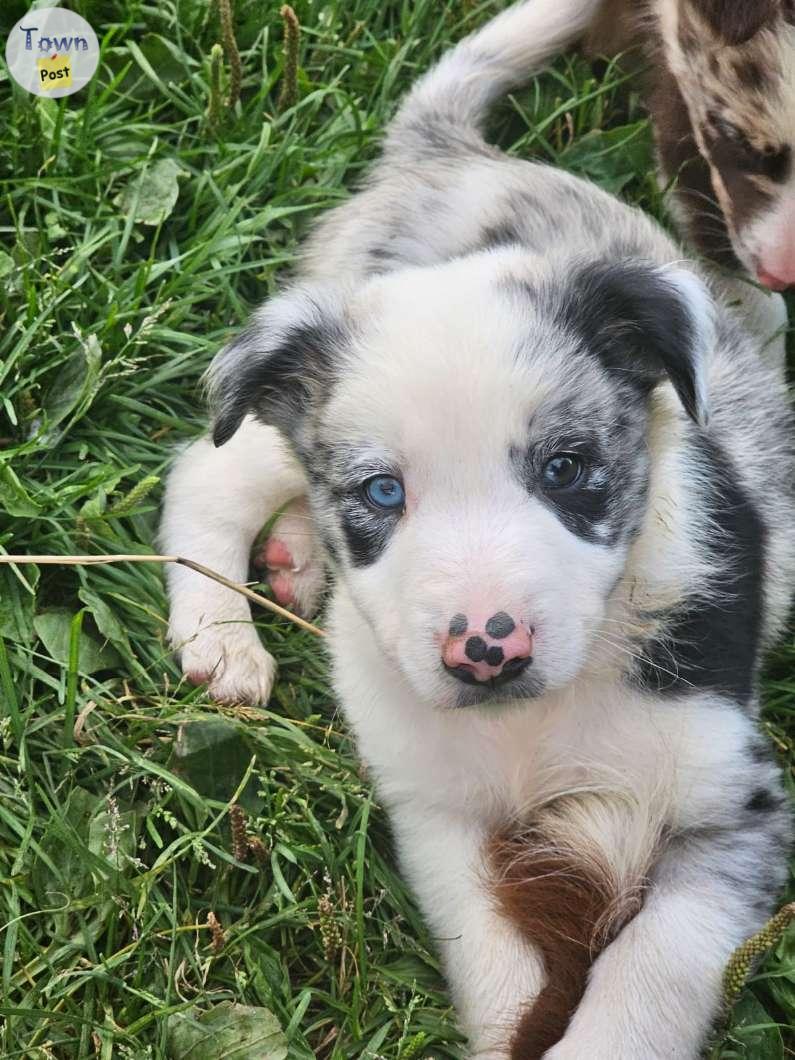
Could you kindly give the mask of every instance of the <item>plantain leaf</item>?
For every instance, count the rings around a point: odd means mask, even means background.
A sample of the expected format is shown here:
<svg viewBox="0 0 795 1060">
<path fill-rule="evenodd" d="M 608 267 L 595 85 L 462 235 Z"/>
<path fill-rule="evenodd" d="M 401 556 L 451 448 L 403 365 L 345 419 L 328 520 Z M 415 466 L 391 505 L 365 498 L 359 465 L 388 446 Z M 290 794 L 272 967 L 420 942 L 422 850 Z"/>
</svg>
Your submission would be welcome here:
<svg viewBox="0 0 795 1060">
<path fill-rule="evenodd" d="M 33 620 L 33 626 L 49 655 L 57 663 L 65 667 L 69 662 L 69 649 L 73 614 L 65 609 L 50 609 L 37 614 Z M 83 627 L 80 637 L 79 660 L 79 673 L 90 674 L 100 670 L 117 668 L 121 660 L 118 653 L 109 643 L 103 643 Z"/>
<path fill-rule="evenodd" d="M 222 802 L 228 801 L 235 792 L 251 760 L 253 752 L 242 727 L 222 719 L 203 719 L 183 723 L 178 730 L 171 767 L 203 796 Z M 257 783 L 251 777 L 240 796 L 240 803 L 251 812 L 257 813 L 262 805 L 262 799 L 257 794 Z"/>
<path fill-rule="evenodd" d="M 589 178 L 611 193 L 618 195 L 630 181 L 650 168 L 652 153 L 651 134 L 646 120 L 608 130 L 594 129 L 576 140 L 561 153 L 560 162 L 564 167 Z"/>
<path fill-rule="evenodd" d="M 275 1016 L 266 1008 L 246 1006 L 230 1002 L 223 1002 L 203 1012 L 196 1008 L 170 1016 L 167 1021 L 167 1055 L 170 1060 L 252 1060 L 286 1060 L 289 1045 Z"/>
<path fill-rule="evenodd" d="M 0 464 L 0 510 L 12 516 L 19 517 L 33 517 L 39 515 L 40 507 L 27 492 L 11 467 L 6 464 Z"/>
<path fill-rule="evenodd" d="M 751 1060 L 785 1060 L 784 1046 L 780 1028 L 776 1025 L 776 1021 L 766 1010 L 752 991 L 746 990 L 735 1005 L 732 1014 L 732 1027 L 728 1037 L 739 1049 L 739 1055 Z"/>
<path fill-rule="evenodd" d="M 131 179 L 127 186 L 115 200 L 124 215 L 142 224 L 156 226 L 166 219 L 172 212 L 177 201 L 179 193 L 179 179 L 186 175 L 179 165 L 171 159 L 161 159 L 148 166 L 144 171 Z"/>
</svg>

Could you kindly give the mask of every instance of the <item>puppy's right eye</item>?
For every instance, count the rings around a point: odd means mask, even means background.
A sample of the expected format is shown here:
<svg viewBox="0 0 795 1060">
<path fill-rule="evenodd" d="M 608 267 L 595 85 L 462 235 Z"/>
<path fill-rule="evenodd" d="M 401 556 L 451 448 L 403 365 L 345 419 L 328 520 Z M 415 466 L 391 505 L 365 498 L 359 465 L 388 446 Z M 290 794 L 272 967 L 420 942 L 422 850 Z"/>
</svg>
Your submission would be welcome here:
<svg viewBox="0 0 795 1060">
<path fill-rule="evenodd" d="M 559 490 L 568 488 L 574 485 L 580 478 L 583 470 L 583 460 L 575 453 L 561 452 L 553 455 L 545 464 L 542 470 L 542 483 L 544 488 L 548 490 Z"/>
<path fill-rule="evenodd" d="M 398 478 L 388 475 L 378 475 L 366 481 L 362 487 L 366 500 L 375 508 L 392 511 L 402 510 L 405 504 L 405 493 L 403 485 Z"/>
</svg>

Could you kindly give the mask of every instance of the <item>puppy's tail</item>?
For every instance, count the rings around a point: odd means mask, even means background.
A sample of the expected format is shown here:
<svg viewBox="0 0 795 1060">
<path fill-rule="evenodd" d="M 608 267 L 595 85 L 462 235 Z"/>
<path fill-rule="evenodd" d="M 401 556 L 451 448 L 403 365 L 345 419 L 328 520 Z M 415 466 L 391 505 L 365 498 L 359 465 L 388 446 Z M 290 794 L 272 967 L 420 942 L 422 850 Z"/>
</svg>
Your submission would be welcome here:
<svg viewBox="0 0 795 1060">
<path fill-rule="evenodd" d="M 535 74 L 551 59 L 584 34 L 604 0 L 522 0 L 493 19 L 478 31 L 463 40 L 415 84 L 388 129 L 385 147 L 386 153 L 405 152 L 415 155 L 419 148 L 426 155 L 446 150 L 446 140 L 451 137 L 450 146 L 460 153 L 462 136 L 482 144 L 482 128 L 491 106 L 497 99 Z"/>
</svg>

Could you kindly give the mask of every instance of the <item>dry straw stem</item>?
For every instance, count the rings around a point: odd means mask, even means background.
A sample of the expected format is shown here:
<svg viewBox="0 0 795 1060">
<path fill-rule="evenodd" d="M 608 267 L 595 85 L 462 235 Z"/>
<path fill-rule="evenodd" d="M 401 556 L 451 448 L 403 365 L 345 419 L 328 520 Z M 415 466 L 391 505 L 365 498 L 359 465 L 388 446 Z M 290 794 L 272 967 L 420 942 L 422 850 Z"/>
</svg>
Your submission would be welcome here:
<svg viewBox="0 0 795 1060">
<path fill-rule="evenodd" d="M 22 564 L 77 566 L 100 565 L 123 562 L 138 563 L 177 563 L 207 577 L 244 596 L 257 605 L 275 613 L 316 636 L 325 637 L 325 631 L 245 586 L 229 579 L 217 572 L 193 560 L 177 556 L 151 554 L 109 554 L 87 555 L 46 555 L 24 554 L 10 555 L 0 555 L 0 564 Z"/>
<path fill-rule="evenodd" d="M 281 7 L 280 13 L 284 24 L 284 64 L 281 88 L 277 104 L 280 111 L 288 109 L 298 103 L 298 62 L 300 23 L 292 7 L 286 4 Z"/>
</svg>

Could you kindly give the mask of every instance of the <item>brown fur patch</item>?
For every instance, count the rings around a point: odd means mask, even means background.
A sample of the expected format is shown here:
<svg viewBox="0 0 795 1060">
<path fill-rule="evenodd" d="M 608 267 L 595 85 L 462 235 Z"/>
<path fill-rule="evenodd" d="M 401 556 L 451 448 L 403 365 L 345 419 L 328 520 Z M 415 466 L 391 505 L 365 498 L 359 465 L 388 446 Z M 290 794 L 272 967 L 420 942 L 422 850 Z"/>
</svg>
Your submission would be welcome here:
<svg viewBox="0 0 795 1060">
<path fill-rule="evenodd" d="M 605 0 L 590 26 L 583 42 L 583 50 L 587 56 L 612 56 L 631 50 L 638 44 L 637 19 L 634 15 L 628 0 Z"/>
<path fill-rule="evenodd" d="M 688 0 L 690 7 L 697 12 L 717 36 L 731 46 L 737 46 L 746 42 L 777 16 L 779 8 L 778 0 Z"/>
<path fill-rule="evenodd" d="M 652 116 L 660 164 L 664 177 L 673 184 L 675 192 L 684 209 L 692 242 L 700 252 L 728 268 L 740 268 L 739 263 L 732 248 L 730 234 L 712 184 L 709 164 L 700 151 L 695 138 L 688 110 L 676 79 L 665 65 L 661 64 L 656 71 L 656 82 L 649 96 L 649 109 Z"/>
<path fill-rule="evenodd" d="M 511 1060 L 537 1060 L 562 1037 L 571 1018 L 584 993 L 591 963 L 626 921 L 638 912 L 642 902 L 640 886 L 630 895 L 617 895 L 608 870 L 602 871 L 594 864 L 587 866 L 574 854 L 545 847 L 542 841 L 530 834 L 502 834 L 495 837 L 487 854 L 495 875 L 493 889 L 499 910 L 543 956 L 548 983 L 535 1001 L 523 1014 L 511 1040 Z"/>
</svg>

